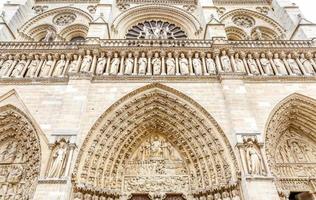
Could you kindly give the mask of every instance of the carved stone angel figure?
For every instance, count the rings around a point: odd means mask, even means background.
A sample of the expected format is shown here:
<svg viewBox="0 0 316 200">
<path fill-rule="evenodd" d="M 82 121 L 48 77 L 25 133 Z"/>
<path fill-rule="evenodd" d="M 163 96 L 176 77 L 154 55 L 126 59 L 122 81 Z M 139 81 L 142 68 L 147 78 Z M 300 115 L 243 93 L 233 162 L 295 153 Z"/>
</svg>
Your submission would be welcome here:
<svg viewBox="0 0 316 200">
<path fill-rule="evenodd" d="M 206 56 L 206 67 L 209 74 L 216 74 L 216 66 L 214 60 L 212 59 L 212 55 L 211 53 L 207 53 Z"/>
<path fill-rule="evenodd" d="M 93 58 L 92 58 L 90 50 L 88 50 L 87 49 L 86 54 L 83 59 L 81 67 L 80 72 L 87 73 L 91 70 L 90 69 L 92 62 Z"/>
<path fill-rule="evenodd" d="M 245 72 L 244 62 L 243 61 L 240 57 L 239 53 L 236 53 L 235 56 L 234 60 L 235 58 L 236 72 Z"/>
<path fill-rule="evenodd" d="M 60 77 L 64 74 L 63 73 L 66 63 L 65 56 L 66 55 L 62 54 L 59 61 L 57 63 L 54 70 L 53 75 L 55 77 Z"/>
<path fill-rule="evenodd" d="M 77 67 L 79 63 L 78 56 L 79 55 L 74 54 L 73 57 L 73 59 L 69 66 L 69 73 L 76 73 L 77 71 Z"/>
<path fill-rule="evenodd" d="M 231 63 L 229 57 L 228 58 L 227 54 L 225 50 L 223 50 L 222 53 L 220 60 L 221 58 L 221 62 L 224 72 L 231 72 Z"/>
<path fill-rule="evenodd" d="M 303 52 L 300 57 L 300 60 L 304 68 L 306 73 L 312 75 L 316 74 L 315 73 L 312 63 L 310 62 L 311 61 L 305 58 L 305 54 Z"/>
<path fill-rule="evenodd" d="M 146 70 L 148 62 L 147 57 L 146 59 L 146 55 L 143 51 L 141 54 L 141 56 L 138 61 L 139 68 L 138 70 L 138 74 L 140 75 L 144 75 L 146 74 Z"/>
<path fill-rule="evenodd" d="M 199 55 L 200 54 L 196 53 L 195 52 L 194 57 L 192 61 L 193 67 L 195 74 L 196 75 L 202 75 L 202 63 L 199 57 Z"/>
<path fill-rule="evenodd" d="M 53 62 L 52 57 L 53 56 L 49 55 L 48 54 L 47 59 L 43 66 L 42 67 L 41 71 L 40 72 L 40 77 L 48 77 L 51 69 L 53 67 L 54 61 Z"/>
<path fill-rule="evenodd" d="M 102 51 L 99 58 L 98 58 L 96 70 L 96 74 L 98 75 L 102 75 L 104 72 L 105 66 L 107 62 L 107 59 L 105 57 L 105 53 L 103 52 Z"/>
<path fill-rule="evenodd" d="M 253 58 L 251 54 L 248 54 L 248 57 L 247 62 L 249 67 L 250 73 L 254 75 L 258 75 L 260 74 L 258 68 L 258 67 L 255 60 Z"/>
<path fill-rule="evenodd" d="M 22 54 L 21 59 L 16 66 L 15 66 L 13 71 L 12 72 L 11 77 L 16 77 L 14 78 L 21 77 L 24 75 L 22 73 L 27 64 L 26 57 L 27 56 L 23 55 Z"/>
<path fill-rule="evenodd" d="M 273 73 L 272 66 L 269 60 L 267 59 L 265 54 L 263 52 L 261 55 L 260 62 L 265 75 L 274 75 Z"/>
<path fill-rule="evenodd" d="M 180 56 L 179 61 L 180 71 L 181 75 L 189 75 L 189 62 L 187 58 L 186 59 L 184 53 L 181 53 Z"/>
<path fill-rule="evenodd" d="M 128 55 L 126 59 L 125 60 L 125 70 L 124 74 L 128 75 L 132 75 L 134 66 L 134 61 L 132 53 L 128 53 Z"/>
<path fill-rule="evenodd" d="M 167 75 L 175 75 L 176 71 L 176 62 L 174 58 L 173 59 L 172 54 L 170 51 L 167 55 L 166 63 L 167 71 Z"/>
<path fill-rule="evenodd" d="M 273 61 L 276 67 L 277 73 L 281 75 L 288 75 L 285 64 L 284 63 L 279 57 L 279 54 L 275 53 L 274 56 L 274 57 Z"/>
<path fill-rule="evenodd" d="M 117 75 L 120 65 L 120 60 L 118 56 L 118 53 L 114 53 L 114 56 L 111 61 L 110 70 L 110 74 L 113 75 Z"/>
<path fill-rule="evenodd" d="M 6 60 L 2 65 L 0 71 L 0 77 L 3 77 L 8 76 L 8 73 L 14 61 L 13 62 L 13 57 L 14 56 L 10 55 L 8 56 L 8 60 Z"/>
<path fill-rule="evenodd" d="M 67 151 L 67 144 L 66 142 L 62 140 L 54 150 L 52 153 L 51 164 L 48 173 L 48 177 L 53 178 L 59 178 L 63 176 L 64 174 L 66 161 Z"/>
<path fill-rule="evenodd" d="M 299 66 L 295 60 L 293 59 L 291 54 L 288 54 L 288 56 L 287 61 L 290 68 L 293 74 L 298 75 L 302 75 L 301 71 L 300 70 Z"/>
<path fill-rule="evenodd" d="M 247 159 L 248 169 L 249 174 L 254 175 L 263 175 L 264 169 L 263 171 L 262 162 L 262 158 L 260 154 L 255 147 L 254 143 L 251 141 L 249 141 L 247 145 L 246 154 Z"/>
<path fill-rule="evenodd" d="M 161 67 L 162 64 L 161 59 L 159 57 L 159 53 L 156 52 L 154 55 L 154 58 L 152 59 L 153 71 L 153 75 L 160 75 L 161 73 L 161 69 L 162 65 Z"/>
<path fill-rule="evenodd" d="M 32 78 L 36 76 L 36 73 L 38 69 L 41 66 L 39 66 L 41 61 L 40 60 L 39 55 L 36 54 L 34 57 L 34 61 L 33 59 L 28 67 L 27 74 L 26 72 L 26 77 L 28 77 Z"/>
</svg>

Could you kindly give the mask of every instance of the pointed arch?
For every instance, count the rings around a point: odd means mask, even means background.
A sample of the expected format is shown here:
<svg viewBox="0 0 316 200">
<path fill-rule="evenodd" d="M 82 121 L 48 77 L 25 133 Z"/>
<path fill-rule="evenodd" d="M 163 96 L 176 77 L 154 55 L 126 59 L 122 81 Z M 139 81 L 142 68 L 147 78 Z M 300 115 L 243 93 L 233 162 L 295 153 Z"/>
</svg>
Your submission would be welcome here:
<svg viewBox="0 0 316 200">
<path fill-rule="evenodd" d="M 307 191 L 311 192 L 315 192 L 308 179 L 311 178 L 316 178 L 316 100 L 306 96 L 296 93 L 294 93 L 283 100 L 276 106 L 270 115 L 265 130 L 265 149 L 269 166 L 272 172 L 277 178 L 277 187 L 281 195 L 290 191 L 301 192 Z"/>
<path fill-rule="evenodd" d="M 177 174 L 178 179 L 173 177 L 173 181 L 164 181 L 168 188 L 168 192 L 176 193 L 179 192 L 189 195 L 197 191 L 210 189 L 237 182 L 237 174 L 239 170 L 234 152 L 226 136 L 215 120 L 211 117 L 209 113 L 197 103 L 187 96 L 169 87 L 159 84 L 151 84 L 136 90 L 125 96 L 112 105 L 96 122 L 91 129 L 82 145 L 75 165 L 74 174 L 76 185 L 89 185 L 90 190 L 99 190 L 105 188 L 111 191 L 123 190 L 122 193 L 145 192 L 150 191 L 138 191 L 137 187 L 129 182 L 124 174 L 128 164 L 145 141 L 151 135 L 157 133 L 166 140 L 179 154 L 182 159 L 186 173 L 181 175 Z M 162 186 L 158 184 L 154 187 L 163 191 Z M 126 189 L 127 184 L 131 187 Z"/>
</svg>

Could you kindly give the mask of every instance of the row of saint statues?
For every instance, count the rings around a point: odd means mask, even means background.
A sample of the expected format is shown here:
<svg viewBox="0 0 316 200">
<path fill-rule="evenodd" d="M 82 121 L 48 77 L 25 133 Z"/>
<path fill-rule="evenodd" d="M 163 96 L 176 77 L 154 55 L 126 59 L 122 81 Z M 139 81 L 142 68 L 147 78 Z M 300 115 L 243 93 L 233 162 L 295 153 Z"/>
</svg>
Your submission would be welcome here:
<svg viewBox="0 0 316 200">
<path fill-rule="evenodd" d="M 247 53 L 233 53 L 228 54 L 226 50 L 222 50 L 220 54 L 199 52 L 195 52 L 191 54 L 182 52 L 178 54 L 171 52 L 164 54 L 156 51 L 152 55 L 144 52 L 138 54 L 130 52 L 126 54 L 120 54 L 116 52 L 107 55 L 102 51 L 99 55 L 93 54 L 88 49 L 83 55 L 79 54 L 69 55 L 62 54 L 60 55 L 56 54 L 53 56 L 50 54 L 41 56 L 37 54 L 32 56 L 20 55 L 5 55 L 6 59 L 0 59 L 0 77 L 3 78 L 7 77 L 20 78 L 24 77 L 29 78 L 42 77 L 40 78 L 55 77 L 62 77 L 68 74 L 74 74 L 81 73 L 94 74 L 99 76 L 106 75 L 169 75 L 173 76 L 178 75 L 193 75 L 197 76 L 204 75 L 209 75 L 221 73 L 242 73 L 250 75 L 264 75 L 269 76 L 276 75 L 280 76 L 285 75 L 316 75 L 316 56 L 314 57 L 310 54 L 303 53 L 297 56 L 290 53 L 282 56 L 278 53 Z"/>
</svg>

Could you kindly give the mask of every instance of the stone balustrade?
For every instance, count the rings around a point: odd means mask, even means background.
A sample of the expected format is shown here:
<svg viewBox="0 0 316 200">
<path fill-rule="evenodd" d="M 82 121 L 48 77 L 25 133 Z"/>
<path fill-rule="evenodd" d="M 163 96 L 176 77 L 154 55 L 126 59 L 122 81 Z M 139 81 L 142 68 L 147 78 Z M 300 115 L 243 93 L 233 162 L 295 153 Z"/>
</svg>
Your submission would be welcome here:
<svg viewBox="0 0 316 200">
<path fill-rule="evenodd" d="M 219 39 L 207 41 L 196 40 L 101 40 L 91 38 L 81 42 L 58 42 L 54 43 L 40 42 L 27 42 L 23 43 L 5 42 L 0 43 L 0 80 L 41 79 L 75 77 L 93 77 L 97 79 L 108 77 L 114 78 L 119 77 L 146 77 L 150 76 L 159 77 L 212 77 L 223 76 L 256 77 L 316 77 L 316 46 L 314 41 L 228 41 Z"/>
</svg>

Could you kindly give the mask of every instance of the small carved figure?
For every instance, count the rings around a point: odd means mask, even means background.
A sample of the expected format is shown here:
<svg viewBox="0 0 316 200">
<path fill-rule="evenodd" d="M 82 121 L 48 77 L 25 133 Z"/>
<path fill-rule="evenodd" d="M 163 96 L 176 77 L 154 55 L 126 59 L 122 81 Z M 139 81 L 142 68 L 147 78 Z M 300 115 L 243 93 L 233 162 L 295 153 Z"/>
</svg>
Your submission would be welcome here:
<svg viewBox="0 0 316 200">
<path fill-rule="evenodd" d="M 251 141 L 250 140 L 247 144 L 247 146 L 246 153 L 248 166 L 249 174 L 254 175 L 263 175 L 263 171 L 264 171 L 262 167 L 262 158 L 260 154 L 261 153 L 258 153 L 253 142 Z"/>
<path fill-rule="evenodd" d="M 20 166 L 14 166 L 10 171 L 7 178 L 7 183 L 8 181 L 9 185 L 10 192 L 7 192 L 12 194 L 14 194 L 13 195 L 18 193 L 18 188 L 19 184 L 22 179 L 23 172 L 23 168 Z"/>
<path fill-rule="evenodd" d="M 306 73 L 310 75 L 314 75 L 315 73 L 312 63 L 310 62 L 311 61 L 305 58 L 305 54 L 303 53 L 302 52 L 300 60 L 304 68 Z"/>
<path fill-rule="evenodd" d="M 63 176 L 65 167 L 67 150 L 67 144 L 66 142 L 62 140 L 59 144 L 55 151 L 53 153 L 50 168 L 49 167 L 48 177 L 55 178 L 59 178 Z"/>
<path fill-rule="evenodd" d="M 223 50 L 221 56 L 221 61 L 224 72 L 231 72 L 231 63 L 229 58 L 225 50 Z"/>
<path fill-rule="evenodd" d="M 21 59 L 16 66 L 15 66 L 13 71 L 12 72 L 11 77 L 17 78 L 18 77 L 22 77 L 23 75 L 22 73 L 27 64 L 26 57 L 27 56 L 23 55 L 22 54 Z"/>
<path fill-rule="evenodd" d="M 170 51 L 167 55 L 166 63 L 167 71 L 167 75 L 175 75 L 176 71 L 176 62 L 174 58 L 173 59 L 172 54 Z"/>
<path fill-rule="evenodd" d="M 102 75 L 104 72 L 105 66 L 107 62 L 107 59 L 105 57 L 105 53 L 103 52 L 101 52 L 100 56 L 97 61 L 96 74 L 97 75 Z"/>
<path fill-rule="evenodd" d="M 144 75 L 146 74 L 146 70 L 148 62 L 148 60 L 147 60 L 145 52 L 142 52 L 141 56 L 138 61 L 139 69 L 138 74 L 140 75 Z"/>
<path fill-rule="evenodd" d="M 248 54 L 248 57 L 247 62 L 249 67 L 250 73 L 254 75 L 258 75 L 260 74 L 258 68 L 258 67 L 255 60 L 253 59 L 252 54 Z"/>
<path fill-rule="evenodd" d="M 48 77 L 51 69 L 53 67 L 54 61 L 53 62 L 52 57 L 53 56 L 49 55 L 48 54 L 47 59 L 46 61 L 42 67 L 40 74 L 40 77 Z"/>
<path fill-rule="evenodd" d="M 152 59 L 153 71 L 153 75 L 160 75 L 161 73 L 161 63 L 162 65 L 161 60 L 159 57 L 159 53 L 156 52 L 154 55 L 154 58 Z"/>
<path fill-rule="evenodd" d="M 132 53 L 128 53 L 128 55 L 125 61 L 125 70 L 124 74 L 128 75 L 132 75 L 134 66 L 134 61 Z"/>
<path fill-rule="evenodd" d="M 47 30 L 45 38 L 44 37 L 43 42 L 50 42 L 54 41 L 55 37 L 56 37 L 56 33 L 55 32 L 52 28 L 48 28 L 48 30 Z"/>
<path fill-rule="evenodd" d="M 196 75 L 202 75 L 202 63 L 199 57 L 199 55 L 200 54 L 196 53 L 195 52 L 194 57 L 192 61 L 193 67 L 195 74 Z"/>
<path fill-rule="evenodd" d="M 182 75 L 189 75 L 189 63 L 187 57 L 186 59 L 184 53 L 181 53 L 180 56 L 179 60 L 180 72 Z"/>
<path fill-rule="evenodd" d="M 39 65 L 41 61 L 40 60 L 39 55 L 36 54 L 34 57 L 34 61 L 33 59 L 28 67 L 27 74 L 26 72 L 26 77 L 28 77 L 32 78 L 36 76 L 36 73 L 39 67 L 40 67 Z"/>
<path fill-rule="evenodd" d="M 214 196 L 214 200 L 222 200 L 221 197 L 220 193 L 215 193 Z"/>
<path fill-rule="evenodd" d="M 244 62 L 243 61 L 240 57 L 239 53 L 236 53 L 235 56 L 235 62 L 236 68 L 236 72 L 245 72 Z"/>
<path fill-rule="evenodd" d="M 117 54 L 115 51 L 114 56 L 111 61 L 110 70 L 110 74 L 113 75 L 117 75 L 120 65 L 120 60 L 118 56 L 118 52 Z"/>
<path fill-rule="evenodd" d="M 8 76 L 8 73 L 14 61 L 13 62 L 13 57 L 14 56 L 10 55 L 8 56 L 8 60 L 6 60 L 2 65 L 0 71 L 0 77 L 4 77 Z"/>
<path fill-rule="evenodd" d="M 263 38 L 261 30 L 258 28 L 257 29 L 256 27 L 255 32 L 253 36 L 253 40 L 263 40 Z"/>
<path fill-rule="evenodd" d="M 86 54 L 83 59 L 81 67 L 80 72 L 85 73 L 89 73 L 93 58 L 92 58 L 90 50 L 88 50 L 87 49 Z"/>
<path fill-rule="evenodd" d="M 240 200 L 239 194 L 238 190 L 234 189 L 233 191 L 232 189 L 232 200 Z"/>
<path fill-rule="evenodd" d="M 265 75 L 274 75 L 273 73 L 272 66 L 269 60 L 267 59 L 265 54 L 263 52 L 261 55 L 260 62 L 263 69 Z"/>
<path fill-rule="evenodd" d="M 73 57 L 73 59 L 69 66 L 69 72 L 72 73 L 76 73 L 77 71 L 78 63 L 79 65 L 78 55 L 74 54 Z"/>
<path fill-rule="evenodd" d="M 302 75 L 301 71 L 300 70 L 299 66 L 295 60 L 293 59 L 291 54 L 288 54 L 288 58 L 287 61 L 289 66 L 291 70 L 294 75 Z"/>
<path fill-rule="evenodd" d="M 283 75 L 288 75 L 285 64 L 284 63 L 279 57 L 279 55 L 280 54 L 276 53 L 275 52 L 273 61 L 276 67 L 277 71 L 278 74 Z"/>
<path fill-rule="evenodd" d="M 216 74 L 216 66 L 214 60 L 212 59 L 212 55 L 211 53 L 207 53 L 206 56 L 206 67 L 209 74 Z"/>
<path fill-rule="evenodd" d="M 231 200 L 229 193 L 226 191 L 225 190 L 222 194 L 222 200 Z"/>
<path fill-rule="evenodd" d="M 64 74 L 63 73 L 66 63 L 65 56 L 63 53 L 60 57 L 60 59 L 57 63 L 54 70 L 53 75 L 55 77 L 60 77 Z"/>
</svg>

